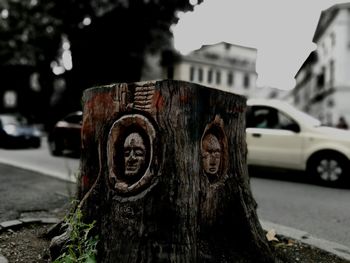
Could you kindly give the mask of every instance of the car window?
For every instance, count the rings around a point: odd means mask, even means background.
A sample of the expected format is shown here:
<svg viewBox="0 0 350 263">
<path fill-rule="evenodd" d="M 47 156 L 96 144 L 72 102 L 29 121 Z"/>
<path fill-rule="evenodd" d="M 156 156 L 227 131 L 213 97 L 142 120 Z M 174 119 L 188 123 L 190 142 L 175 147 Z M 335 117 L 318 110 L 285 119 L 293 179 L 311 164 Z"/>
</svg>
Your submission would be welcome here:
<svg viewBox="0 0 350 263">
<path fill-rule="evenodd" d="M 246 123 L 247 128 L 256 128 L 277 129 L 294 130 L 297 125 L 295 121 L 291 118 L 282 112 L 278 111 L 277 109 L 265 106 L 250 106 L 247 111 L 247 125 Z"/>
<path fill-rule="evenodd" d="M 290 105 L 286 103 L 285 105 L 284 103 L 284 108 L 285 106 L 288 112 L 289 112 L 299 120 L 303 120 L 304 123 L 308 123 L 309 125 L 314 126 L 316 127 L 321 125 L 321 122 L 317 119 L 311 116 L 306 113 L 301 111 Z"/>
<path fill-rule="evenodd" d="M 250 109 L 247 113 L 247 127 L 258 128 L 273 128 L 277 125 L 278 121 L 278 117 L 277 112 L 276 110 L 268 107 L 258 106 L 252 106 L 254 107 L 250 107 Z"/>
<path fill-rule="evenodd" d="M 279 129 L 289 130 L 293 130 L 292 127 L 294 127 L 298 124 L 295 121 L 285 114 L 281 112 L 278 112 L 278 115 Z"/>
</svg>

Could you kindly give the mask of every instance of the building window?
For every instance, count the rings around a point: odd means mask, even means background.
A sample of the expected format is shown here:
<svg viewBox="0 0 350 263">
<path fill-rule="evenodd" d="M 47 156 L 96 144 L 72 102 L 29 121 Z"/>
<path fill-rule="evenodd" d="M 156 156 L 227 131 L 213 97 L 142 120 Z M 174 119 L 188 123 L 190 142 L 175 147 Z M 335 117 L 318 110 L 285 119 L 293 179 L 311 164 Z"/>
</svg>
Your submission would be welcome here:
<svg viewBox="0 0 350 263">
<path fill-rule="evenodd" d="M 207 81 L 209 84 L 212 83 L 213 74 L 213 70 L 211 69 L 209 69 L 207 77 Z"/>
<path fill-rule="evenodd" d="M 195 70 L 193 66 L 191 66 L 190 69 L 190 81 L 194 81 L 194 76 Z"/>
<path fill-rule="evenodd" d="M 203 70 L 204 69 L 200 68 L 198 70 L 198 81 L 201 82 L 203 81 Z"/>
<path fill-rule="evenodd" d="M 330 87 L 332 88 L 334 85 L 334 71 L 335 73 L 334 64 L 334 60 L 331 60 L 330 63 Z"/>
<path fill-rule="evenodd" d="M 334 107 L 334 100 L 333 99 L 329 99 L 327 102 L 327 107 L 331 108 Z"/>
<path fill-rule="evenodd" d="M 250 79 L 248 74 L 245 74 L 244 76 L 243 85 L 245 89 L 249 88 L 250 84 Z"/>
<path fill-rule="evenodd" d="M 227 76 L 227 84 L 228 86 L 232 86 L 234 81 L 234 77 L 232 72 L 229 72 Z"/>
<path fill-rule="evenodd" d="M 334 32 L 332 32 L 330 36 L 331 40 L 331 46 L 334 47 L 335 47 L 336 41 L 336 37 Z"/>
<path fill-rule="evenodd" d="M 221 72 L 220 71 L 216 71 L 216 84 L 219 84 L 217 85 L 221 84 Z"/>
<path fill-rule="evenodd" d="M 319 89 L 323 88 L 324 84 L 324 74 L 321 74 L 317 76 L 317 85 Z"/>
<path fill-rule="evenodd" d="M 324 66 L 323 65 L 321 72 L 322 73 L 317 76 L 317 83 L 318 89 L 322 89 L 324 87 L 325 83 L 325 72 L 326 70 Z"/>
</svg>

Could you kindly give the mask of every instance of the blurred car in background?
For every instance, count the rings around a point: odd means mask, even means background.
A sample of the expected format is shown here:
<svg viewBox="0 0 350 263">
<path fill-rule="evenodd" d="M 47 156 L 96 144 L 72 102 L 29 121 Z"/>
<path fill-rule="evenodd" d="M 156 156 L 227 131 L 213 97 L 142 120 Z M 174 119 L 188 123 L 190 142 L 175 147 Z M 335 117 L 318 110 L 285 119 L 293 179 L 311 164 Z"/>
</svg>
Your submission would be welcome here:
<svg viewBox="0 0 350 263">
<path fill-rule="evenodd" d="M 29 123 L 29 120 L 23 116 L 17 113 L 9 113 L 7 114 L 0 114 L 0 146 L 6 148 L 24 148 L 28 147 L 39 148 L 41 145 L 41 133 L 39 129 L 34 125 Z"/>
<path fill-rule="evenodd" d="M 320 182 L 335 185 L 350 179 L 350 131 L 343 130 L 335 128 L 322 126 L 320 121 L 302 112 L 285 102 L 276 100 L 265 100 L 251 99 L 247 101 L 246 130 L 246 137 L 248 149 L 248 165 L 280 168 L 298 170 L 303 170 L 317 178 Z"/>
<path fill-rule="evenodd" d="M 59 156 L 67 152 L 71 154 L 80 154 L 81 140 L 81 134 L 82 118 L 83 114 L 82 111 L 77 111 L 69 114 L 65 117 L 56 123 L 54 127 L 48 136 L 48 141 L 50 153 L 55 156 Z"/>
</svg>

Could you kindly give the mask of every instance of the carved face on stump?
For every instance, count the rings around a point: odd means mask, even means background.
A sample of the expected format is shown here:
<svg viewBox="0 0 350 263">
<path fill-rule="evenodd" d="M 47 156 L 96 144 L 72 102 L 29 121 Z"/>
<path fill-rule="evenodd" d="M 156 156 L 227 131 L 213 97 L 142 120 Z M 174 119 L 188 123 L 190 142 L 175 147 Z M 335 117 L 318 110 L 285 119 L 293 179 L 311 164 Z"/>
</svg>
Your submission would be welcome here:
<svg viewBox="0 0 350 263">
<path fill-rule="evenodd" d="M 139 114 L 132 114 L 123 116 L 114 122 L 109 132 L 107 146 L 107 158 L 109 174 L 108 177 L 111 189 L 116 191 L 119 195 L 128 196 L 135 195 L 142 191 L 147 189 L 151 185 L 156 182 L 154 179 L 156 171 L 157 173 L 158 156 L 154 154 L 154 147 L 156 135 L 156 130 L 150 120 L 144 116 Z"/>
<path fill-rule="evenodd" d="M 207 175 L 216 177 L 220 167 L 221 157 L 221 152 L 222 152 L 220 143 L 218 139 L 215 135 L 211 134 L 207 134 L 203 139 L 202 146 L 203 154 L 202 152 L 203 161 L 203 165 L 204 171 Z"/>
<path fill-rule="evenodd" d="M 139 133 L 132 133 L 126 137 L 124 144 L 124 156 L 125 174 L 125 178 L 129 180 L 131 180 L 135 179 L 135 177 L 139 176 L 141 172 L 142 172 L 145 165 L 146 155 L 146 148 L 143 140 Z"/>
</svg>

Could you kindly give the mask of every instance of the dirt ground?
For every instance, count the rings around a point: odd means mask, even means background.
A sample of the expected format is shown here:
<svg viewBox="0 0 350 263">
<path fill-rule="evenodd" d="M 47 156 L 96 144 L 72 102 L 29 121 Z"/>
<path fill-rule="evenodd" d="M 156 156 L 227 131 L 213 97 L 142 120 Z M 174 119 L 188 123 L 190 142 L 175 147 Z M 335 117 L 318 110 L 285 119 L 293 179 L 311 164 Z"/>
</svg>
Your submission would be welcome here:
<svg viewBox="0 0 350 263">
<path fill-rule="evenodd" d="M 0 253 L 6 257 L 10 263 L 20 262 L 31 263 L 46 263 L 51 262 L 49 251 L 50 240 L 45 238 L 45 234 L 52 225 L 47 225 L 41 224 L 39 225 L 34 224 L 11 230 L 7 230 L 0 234 Z M 305 244 L 280 236 L 276 237 L 281 241 L 273 241 L 272 246 L 276 255 L 280 258 L 282 262 L 291 263 L 350 263 L 350 261 L 341 258 Z"/>
<path fill-rule="evenodd" d="M 45 239 L 43 236 L 46 232 L 50 226 L 48 225 L 32 225 L 15 230 L 10 230 L 6 231 L 0 235 L 0 254 L 4 255 L 8 259 L 9 263 L 15 262 L 32 263 L 44 263 L 51 262 L 48 248 L 49 246 L 49 240 Z"/>
<path fill-rule="evenodd" d="M 350 261 L 329 253 L 296 240 L 291 239 L 281 236 L 277 236 L 280 242 L 273 241 L 273 245 L 276 255 L 280 258 L 282 262 L 295 263 L 350 263 Z"/>
</svg>

